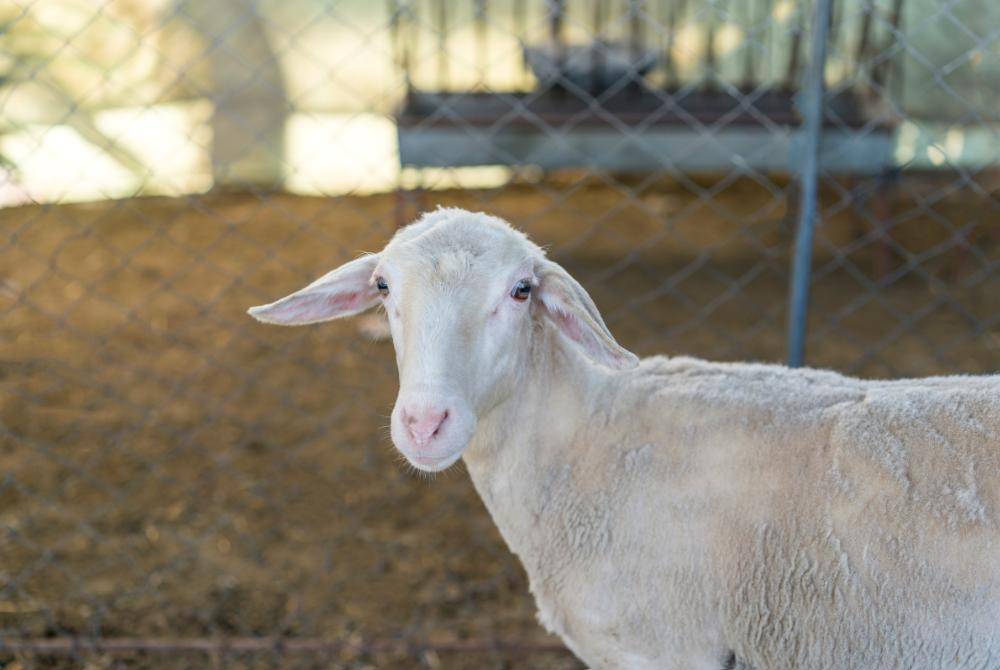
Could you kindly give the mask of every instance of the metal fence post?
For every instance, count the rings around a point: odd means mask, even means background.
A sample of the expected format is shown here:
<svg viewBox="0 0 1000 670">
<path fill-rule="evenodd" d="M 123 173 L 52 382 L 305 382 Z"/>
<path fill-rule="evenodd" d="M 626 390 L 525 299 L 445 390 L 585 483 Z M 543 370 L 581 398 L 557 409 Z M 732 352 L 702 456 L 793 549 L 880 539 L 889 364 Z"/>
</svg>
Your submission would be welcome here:
<svg viewBox="0 0 1000 670">
<path fill-rule="evenodd" d="M 803 105 L 804 153 L 800 169 L 801 198 L 791 281 L 788 340 L 788 366 L 799 367 L 804 364 L 806 328 L 808 312 L 813 239 L 817 216 L 819 155 L 819 148 L 823 122 L 824 74 L 831 9 L 831 0 L 816 0 L 814 21 L 812 50 L 803 88 Z"/>
</svg>

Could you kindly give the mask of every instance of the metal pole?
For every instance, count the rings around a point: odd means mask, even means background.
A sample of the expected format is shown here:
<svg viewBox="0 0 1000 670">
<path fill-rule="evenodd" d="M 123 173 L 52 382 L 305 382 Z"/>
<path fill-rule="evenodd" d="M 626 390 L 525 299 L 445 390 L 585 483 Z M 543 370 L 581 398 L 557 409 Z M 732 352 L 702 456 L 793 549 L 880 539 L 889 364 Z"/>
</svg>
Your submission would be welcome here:
<svg viewBox="0 0 1000 670">
<path fill-rule="evenodd" d="M 799 367 L 804 365 L 806 329 L 808 313 L 813 239 L 817 216 L 819 153 L 820 138 L 823 118 L 824 76 L 828 34 L 831 11 L 831 0 L 816 0 L 811 58 L 809 64 L 803 89 L 803 115 L 804 153 L 800 173 L 800 213 L 794 254 L 790 300 L 788 343 L 788 366 Z"/>
</svg>

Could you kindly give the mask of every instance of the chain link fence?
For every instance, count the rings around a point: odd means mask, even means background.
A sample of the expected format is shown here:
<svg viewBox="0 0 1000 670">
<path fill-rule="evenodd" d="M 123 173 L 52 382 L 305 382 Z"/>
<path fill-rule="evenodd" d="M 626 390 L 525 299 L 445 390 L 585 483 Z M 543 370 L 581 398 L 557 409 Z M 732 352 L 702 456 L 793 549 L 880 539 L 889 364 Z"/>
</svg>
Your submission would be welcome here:
<svg viewBox="0 0 1000 670">
<path fill-rule="evenodd" d="M 461 471 L 424 481 L 400 468 L 384 429 L 396 386 L 393 357 L 376 318 L 303 329 L 265 329 L 245 317 L 245 308 L 282 296 L 363 250 L 378 250 L 398 226 L 437 204 L 489 211 L 527 231 L 588 288 L 620 342 L 639 353 L 800 362 L 869 377 L 992 372 L 1000 368 L 1000 171 L 1000 6 L 990 0 L 681 0 L 324 2 L 320 0 L 16 0 L 0 6 L 0 620 L 0 658 L 5 667 L 274 667 L 577 668 L 577 662 L 538 627 L 524 578 Z"/>
</svg>

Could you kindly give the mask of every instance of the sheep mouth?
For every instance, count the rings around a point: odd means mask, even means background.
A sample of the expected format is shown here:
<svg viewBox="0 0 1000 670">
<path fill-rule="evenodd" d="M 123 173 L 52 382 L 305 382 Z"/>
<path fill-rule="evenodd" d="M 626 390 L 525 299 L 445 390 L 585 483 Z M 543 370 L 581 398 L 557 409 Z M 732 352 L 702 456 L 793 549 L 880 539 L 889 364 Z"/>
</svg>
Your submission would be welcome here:
<svg viewBox="0 0 1000 670">
<path fill-rule="evenodd" d="M 406 455 L 407 459 L 414 467 L 427 472 L 438 472 L 446 469 L 458 461 L 461 456 L 461 450 L 457 453 L 441 457 Z"/>
</svg>

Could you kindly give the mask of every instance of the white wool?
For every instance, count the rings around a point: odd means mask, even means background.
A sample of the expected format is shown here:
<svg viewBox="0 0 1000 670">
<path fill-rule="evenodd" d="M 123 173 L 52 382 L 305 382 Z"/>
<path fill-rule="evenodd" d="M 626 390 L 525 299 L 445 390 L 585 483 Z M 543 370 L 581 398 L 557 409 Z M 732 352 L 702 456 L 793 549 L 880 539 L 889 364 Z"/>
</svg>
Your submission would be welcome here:
<svg viewBox="0 0 1000 670">
<path fill-rule="evenodd" d="M 746 666 L 771 670 L 810 668 L 1000 668 L 1000 377 L 956 377 L 889 382 L 857 380 L 822 371 L 766 365 L 711 363 L 688 358 L 649 358 L 633 371 L 613 373 L 573 370 L 588 363 L 553 355 L 551 365 L 537 367 L 527 387 L 539 390 L 484 421 L 465 456 L 472 478 L 509 544 L 525 565 L 545 624 L 594 668 L 721 668 L 731 652 Z"/>
</svg>

